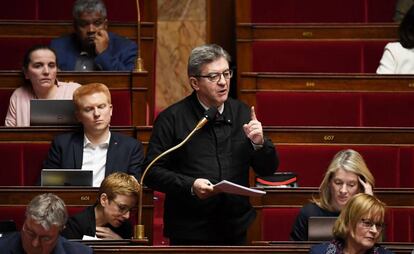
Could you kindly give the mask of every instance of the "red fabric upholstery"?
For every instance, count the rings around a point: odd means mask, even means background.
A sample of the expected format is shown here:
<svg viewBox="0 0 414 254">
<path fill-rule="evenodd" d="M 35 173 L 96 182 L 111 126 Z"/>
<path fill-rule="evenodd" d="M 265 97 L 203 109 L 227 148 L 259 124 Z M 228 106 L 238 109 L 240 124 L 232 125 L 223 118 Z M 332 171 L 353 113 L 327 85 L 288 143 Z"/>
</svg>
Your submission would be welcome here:
<svg viewBox="0 0 414 254">
<path fill-rule="evenodd" d="M 37 44 L 41 44 L 48 45 L 51 39 L 43 38 L 0 38 L 0 48 L 2 48 L 2 56 L 0 62 L 0 70 L 21 70 L 22 66 L 23 58 L 25 51 L 32 46 Z"/>
<path fill-rule="evenodd" d="M 23 155 L 22 166 L 22 172 L 24 172 L 23 182 L 20 184 L 23 186 L 31 186 L 35 185 L 40 178 L 41 171 L 43 162 L 47 157 L 48 152 L 50 145 L 49 143 L 27 143 L 22 145 L 22 151 Z"/>
<path fill-rule="evenodd" d="M 17 230 L 21 230 L 22 227 L 25 219 L 25 215 L 26 207 L 24 206 L 10 206 L 8 207 L 4 206 L 0 206 L 0 220 L 14 220 L 16 224 Z"/>
<path fill-rule="evenodd" d="M 345 93 L 325 92 L 321 93 L 313 92 L 257 92 L 256 97 L 256 113 L 263 125 L 268 126 L 356 126 L 360 126 L 359 113 L 359 94 L 355 93 Z"/>
<path fill-rule="evenodd" d="M 397 1 L 385 0 L 366 0 L 367 4 L 367 21 L 368 23 L 379 22 L 393 22 L 393 18 L 395 7 L 395 2 Z"/>
<path fill-rule="evenodd" d="M 252 43 L 252 72 L 319 72 L 342 73 L 359 73 L 363 71 L 362 60 L 362 44 L 358 41 L 306 41 L 283 40 L 279 41 L 257 41 Z"/>
<path fill-rule="evenodd" d="M 252 23 L 280 23 L 329 22 L 364 22 L 364 1 L 358 0 L 339 1 L 323 0 L 304 1 L 302 0 L 280 0 L 276 1 L 272 0 L 251 0 L 251 9 Z"/>
<path fill-rule="evenodd" d="M 388 214 L 386 221 L 386 241 L 391 242 L 414 242 L 414 209 L 404 208 L 391 208 L 387 210 Z"/>
<path fill-rule="evenodd" d="M 0 143 L 0 153 L 3 159 L 0 168 L 0 186 L 20 186 L 22 182 L 23 178 L 22 163 L 23 156 L 21 148 L 23 145 L 15 143 L 13 144 L 4 143 Z"/>
<path fill-rule="evenodd" d="M 111 90 L 111 95 L 113 107 L 113 112 L 111 121 L 111 125 L 116 126 L 129 126 L 132 124 L 132 120 L 131 97 L 131 92 L 127 90 Z"/>
<path fill-rule="evenodd" d="M 0 8 L 0 19 L 3 20 L 12 20 L 10 19 L 19 20 L 33 20 L 37 19 L 37 1 L 29 0 L 16 0 L 12 1 L 2 2 L 2 8 Z"/>
<path fill-rule="evenodd" d="M 400 155 L 400 187 L 405 188 L 410 188 L 414 187 L 414 148 L 412 147 L 401 147 L 399 157 Z"/>
<path fill-rule="evenodd" d="M 366 41 L 364 42 L 363 63 L 363 73 L 376 73 L 376 69 L 377 69 L 384 50 L 385 45 L 390 41 L 387 40 L 377 40 L 373 41 Z"/>
<path fill-rule="evenodd" d="M 0 19 L 29 20 L 61 20 L 72 21 L 72 8 L 74 0 L 61 0 L 57 1 L 53 0 L 17 0 L 8 2 L 0 10 Z M 129 0 L 117 1 L 103 0 L 105 1 L 108 14 L 108 19 L 112 22 L 136 22 L 137 18 L 136 4 L 136 0 Z M 141 17 L 143 17 L 144 5 L 144 1 L 140 1 L 140 5 Z"/>
<path fill-rule="evenodd" d="M 363 126 L 374 126 L 397 127 L 414 127 L 414 114 L 411 112 L 414 107 L 414 93 L 406 92 L 396 92 L 388 93 L 384 92 L 382 93 L 364 93 L 362 96 L 362 122 Z"/>
<path fill-rule="evenodd" d="M 0 126 L 4 125 L 5 121 L 5 117 L 6 117 L 9 105 L 9 101 L 12 93 L 13 93 L 13 90 L 9 89 L 0 89 Z"/>
<path fill-rule="evenodd" d="M 163 234 L 163 222 L 164 204 L 165 194 L 160 192 L 155 191 L 154 194 L 154 212 L 153 233 L 153 245 L 169 245 L 169 239 L 164 237 Z"/>
<path fill-rule="evenodd" d="M 358 151 L 364 158 L 368 167 L 373 174 L 376 180 L 376 187 L 390 188 L 401 187 L 414 187 L 413 180 L 408 180 L 405 186 L 400 186 L 400 182 L 407 176 L 400 175 L 400 171 L 409 171 L 411 176 L 413 169 L 412 165 L 414 148 L 407 148 L 406 160 L 410 160 L 411 163 L 405 162 L 400 164 L 400 148 L 392 146 L 361 146 L 339 145 L 278 145 L 277 148 L 280 160 L 280 166 L 278 171 L 296 172 L 298 175 L 298 183 L 300 187 L 317 187 L 319 186 L 330 163 L 334 155 L 340 150 L 349 148 Z"/>
<path fill-rule="evenodd" d="M 262 241 L 285 241 L 289 240 L 289 236 L 291 229 L 296 217 L 299 213 L 300 208 L 266 208 L 262 210 Z"/>
</svg>

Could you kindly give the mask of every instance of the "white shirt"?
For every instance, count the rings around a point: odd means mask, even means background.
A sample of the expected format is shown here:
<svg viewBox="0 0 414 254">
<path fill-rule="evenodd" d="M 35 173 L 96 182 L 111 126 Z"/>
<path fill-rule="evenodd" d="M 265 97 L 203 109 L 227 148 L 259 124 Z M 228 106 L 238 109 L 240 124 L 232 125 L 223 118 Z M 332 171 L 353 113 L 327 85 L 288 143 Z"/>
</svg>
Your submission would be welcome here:
<svg viewBox="0 0 414 254">
<path fill-rule="evenodd" d="M 105 177 L 105 173 L 107 153 L 111 135 L 110 131 L 108 137 L 102 144 L 96 145 L 92 144 L 88 138 L 84 135 L 83 157 L 82 166 L 82 170 L 93 170 L 93 187 L 100 187 L 101 183 Z"/>
<path fill-rule="evenodd" d="M 380 61 L 380 64 L 376 72 L 378 74 L 414 74 L 414 49 L 407 49 L 402 46 L 399 42 L 391 42 L 385 46 L 383 55 Z"/>
</svg>

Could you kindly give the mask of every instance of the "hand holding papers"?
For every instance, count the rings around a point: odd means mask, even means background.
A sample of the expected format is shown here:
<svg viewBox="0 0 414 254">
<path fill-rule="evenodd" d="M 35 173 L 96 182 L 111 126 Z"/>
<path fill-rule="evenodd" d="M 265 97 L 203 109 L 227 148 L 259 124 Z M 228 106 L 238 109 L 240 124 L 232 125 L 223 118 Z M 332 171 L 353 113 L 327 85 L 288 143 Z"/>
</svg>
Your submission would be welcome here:
<svg viewBox="0 0 414 254">
<path fill-rule="evenodd" d="M 224 180 L 214 185 L 214 190 L 220 192 L 228 193 L 232 194 L 248 196 L 260 196 L 266 194 L 266 192 L 264 191 L 254 189 L 250 188 L 240 185 Z"/>
</svg>

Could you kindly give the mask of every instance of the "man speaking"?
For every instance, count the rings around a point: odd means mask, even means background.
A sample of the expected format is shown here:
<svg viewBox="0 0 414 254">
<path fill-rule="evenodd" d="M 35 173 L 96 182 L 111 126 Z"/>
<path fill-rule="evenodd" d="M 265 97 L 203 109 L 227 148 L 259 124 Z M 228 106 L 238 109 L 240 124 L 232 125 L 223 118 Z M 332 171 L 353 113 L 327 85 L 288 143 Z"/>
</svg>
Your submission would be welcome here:
<svg viewBox="0 0 414 254">
<path fill-rule="evenodd" d="M 260 176 L 273 174 L 278 165 L 278 159 L 272 142 L 264 137 L 261 123 L 257 120 L 254 109 L 241 102 L 228 97 L 232 72 L 229 67 L 230 55 L 218 45 L 203 45 L 192 50 L 188 63 L 188 72 L 189 82 L 194 91 L 191 95 L 176 103 L 161 112 L 155 122 L 147 153 L 147 159 L 149 163 L 160 154 L 183 141 L 203 117 L 203 113 L 211 107 L 216 107 L 218 111 L 216 118 L 211 120 L 197 132 L 183 146 L 159 160 L 148 172 L 144 180 L 147 186 L 166 194 L 164 209 L 164 235 L 169 238 L 171 245 L 246 245 L 246 234 L 248 227 L 255 218 L 255 211 L 250 205 L 248 197 L 223 193 L 214 190 L 214 184 L 224 180 L 249 187 L 249 169 L 250 165 Z"/>
</svg>

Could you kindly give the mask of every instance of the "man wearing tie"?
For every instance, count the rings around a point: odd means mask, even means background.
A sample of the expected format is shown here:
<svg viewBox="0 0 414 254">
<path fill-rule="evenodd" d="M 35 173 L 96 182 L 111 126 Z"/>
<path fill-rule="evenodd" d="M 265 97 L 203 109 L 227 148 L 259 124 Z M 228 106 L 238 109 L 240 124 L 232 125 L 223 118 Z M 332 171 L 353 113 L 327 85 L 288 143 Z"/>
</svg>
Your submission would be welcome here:
<svg viewBox="0 0 414 254">
<path fill-rule="evenodd" d="M 232 72 L 229 66 L 230 57 L 224 49 L 217 45 L 205 45 L 193 49 L 189 58 L 188 67 L 189 82 L 194 91 L 191 95 L 176 103 L 161 112 L 155 122 L 147 153 L 147 162 L 151 161 L 158 155 L 181 142 L 192 131 L 207 109 L 216 107 L 219 113 L 216 119 L 210 121 L 193 135 L 189 141 L 177 150 L 160 159 L 148 172 L 144 180 L 145 184 L 154 189 L 165 193 L 164 216 L 164 236 L 169 237 L 171 245 L 246 245 L 246 234 L 248 227 L 255 218 L 255 211 L 250 205 L 248 197 L 222 193 L 214 189 L 214 185 L 222 180 L 226 180 L 245 186 L 249 186 L 249 167 L 251 166 L 258 175 L 272 175 L 277 168 L 278 160 L 274 146 L 270 139 L 264 138 L 261 123 L 257 120 L 254 109 L 241 102 L 228 97 Z"/>
</svg>

